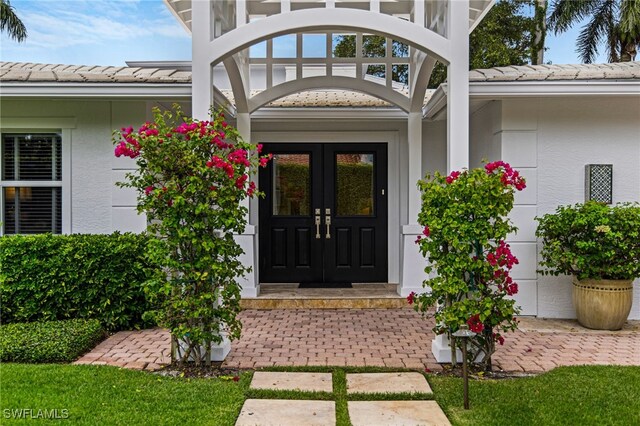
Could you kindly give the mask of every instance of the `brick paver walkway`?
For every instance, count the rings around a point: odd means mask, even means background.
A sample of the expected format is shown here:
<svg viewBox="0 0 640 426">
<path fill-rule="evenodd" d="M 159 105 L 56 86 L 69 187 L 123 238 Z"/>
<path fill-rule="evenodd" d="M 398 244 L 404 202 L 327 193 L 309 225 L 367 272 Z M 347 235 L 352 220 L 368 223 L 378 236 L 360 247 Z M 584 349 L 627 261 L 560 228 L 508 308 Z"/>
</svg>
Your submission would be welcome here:
<svg viewBox="0 0 640 426">
<path fill-rule="evenodd" d="M 407 309 L 348 309 L 324 310 L 249 310 L 242 313 L 243 337 L 232 345 L 232 352 L 223 365 L 233 368 L 256 368 L 272 366 L 297 366 L 318 365 L 341 366 L 380 366 L 435 370 L 441 368 L 431 354 L 432 322 L 421 318 L 419 314 Z M 570 321 L 553 321 L 522 319 L 522 330 L 506 335 L 507 341 L 494 356 L 494 367 L 514 372 L 540 372 L 564 365 L 603 364 L 640 365 L 640 325 L 636 321 L 624 330 L 615 332 L 584 330 Z M 156 369 L 169 362 L 170 345 L 168 332 L 160 329 L 116 333 L 76 362 L 80 363 L 105 364 L 141 369 Z"/>
</svg>

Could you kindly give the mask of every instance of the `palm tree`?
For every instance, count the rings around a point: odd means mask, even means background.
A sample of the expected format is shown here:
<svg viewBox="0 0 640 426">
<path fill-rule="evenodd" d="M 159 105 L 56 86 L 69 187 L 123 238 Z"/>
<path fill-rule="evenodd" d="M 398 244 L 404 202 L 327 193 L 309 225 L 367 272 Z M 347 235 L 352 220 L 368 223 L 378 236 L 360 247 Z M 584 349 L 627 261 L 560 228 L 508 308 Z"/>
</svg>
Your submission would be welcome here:
<svg viewBox="0 0 640 426">
<path fill-rule="evenodd" d="M 27 31 L 25 26 L 15 13 L 14 9 L 10 4 L 10 0 L 0 0 L 0 31 L 7 31 L 9 37 L 19 42 L 21 42 L 25 40 L 27 36 Z"/>
<path fill-rule="evenodd" d="M 584 63 L 592 63 L 598 52 L 599 45 L 604 41 L 609 58 L 609 62 L 622 62 L 634 60 L 640 43 L 640 0 L 554 0 L 551 13 L 548 19 L 548 25 L 556 34 L 564 32 L 577 22 L 587 19 L 586 25 L 582 28 L 577 41 L 577 51 Z"/>
</svg>

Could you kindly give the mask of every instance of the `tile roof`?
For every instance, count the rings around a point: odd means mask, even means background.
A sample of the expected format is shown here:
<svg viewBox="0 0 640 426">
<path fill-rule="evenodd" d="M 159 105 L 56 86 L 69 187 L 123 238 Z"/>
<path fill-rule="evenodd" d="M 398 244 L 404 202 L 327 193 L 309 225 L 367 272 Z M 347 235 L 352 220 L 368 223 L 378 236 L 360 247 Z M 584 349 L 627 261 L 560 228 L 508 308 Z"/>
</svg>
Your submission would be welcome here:
<svg viewBox="0 0 640 426">
<path fill-rule="evenodd" d="M 9 62 L 0 62 L 0 82 L 28 82 L 71 83 L 152 83 L 156 84 L 179 83 L 191 84 L 191 72 L 168 69 L 132 67 L 90 66 Z"/>
<path fill-rule="evenodd" d="M 310 90 L 292 94 L 276 100 L 267 104 L 266 107 L 277 108 L 318 108 L 322 107 L 345 108 L 358 108 L 362 107 L 377 108 L 389 108 L 394 106 L 383 100 L 364 93 L 342 90 L 334 90 L 324 89 L 322 90 Z M 222 94 L 232 103 L 235 103 L 232 90 L 221 90 Z M 430 98 L 435 90 L 427 90 L 425 102 Z M 251 97 L 262 91 L 259 90 L 251 90 Z"/>
<path fill-rule="evenodd" d="M 191 83 L 191 75 L 189 71 L 159 68 L 95 66 L 9 62 L 0 62 L 0 82 L 38 82 L 137 83 Z M 500 67 L 485 69 L 478 69 L 470 71 L 470 82 L 495 81 L 540 81 L 563 80 L 579 80 L 640 79 L 640 62 L 595 64 L 551 65 L 531 65 Z"/>
<path fill-rule="evenodd" d="M 191 84 L 191 71 L 160 68 L 93 66 L 66 65 L 8 62 L 0 62 L 0 83 L 102 83 Z M 626 63 L 596 64 L 517 66 L 499 67 L 487 69 L 470 70 L 470 82 L 555 81 L 606 80 L 640 80 L 640 61 Z M 336 108 L 355 107 L 384 108 L 393 107 L 390 103 L 366 94 L 342 90 L 327 90 L 306 91 L 290 95 L 269 103 L 266 107 L 297 108 L 332 107 Z M 229 90 L 222 90 L 223 94 L 234 104 L 233 93 Z M 430 98 L 434 91 L 427 90 L 425 102 Z M 261 91 L 251 91 L 252 96 Z"/>
<path fill-rule="evenodd" d="M 486 69 L 478 69 L 470 71 L 470 82 L 496 82 L 521 81 L 600 80 L 640 79 L 640 62 L 625 62 L 621 63 L 591 64 L 557 65 L 534 65 L 499 67 Z"/>
</svg>

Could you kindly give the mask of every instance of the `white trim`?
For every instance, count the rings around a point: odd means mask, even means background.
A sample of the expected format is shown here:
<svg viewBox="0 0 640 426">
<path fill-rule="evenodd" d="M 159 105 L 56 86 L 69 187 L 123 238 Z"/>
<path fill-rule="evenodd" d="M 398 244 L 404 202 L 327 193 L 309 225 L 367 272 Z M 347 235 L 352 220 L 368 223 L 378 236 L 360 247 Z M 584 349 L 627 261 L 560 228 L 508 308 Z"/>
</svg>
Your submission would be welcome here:
<svg viewBox="0 0 640 426">
<path fill-rule="evenodd" d="M 2 117 L 0 120 L 0 126 L 3 130 L 3 132 L 10 129 L 10 132 L 33 132 L 33 128 L 39 131 L 49 130 L 53 132 L 61 131 L 59 129 L 71 129 L 77 127 L 77 119 L 74 117 L 46 117 L 38 118 L 12 117 Z"/>
<path fill-rule="evenodd" d="M 474 97 L 493 96 L 499 95 L 504 97 L 532 95 L 542 97 L 576 95 L 610 95 L 635 96 L 640 95 L 640 80 L 590 80 L 560 81 L 532 81 L 490 82 L 486 81 L 482 82 L 470 82 L 470 95 Z"/>
<path fill-rule="evenodd" d="M 189 99 L 192 94 L 192 83 L 166 84 L 142 83 L 58 83 L 14 82 L 2 82 L 0 86 L 3 98 L 14 96 L 19 97 L 88 97 L 119 98 L 138 97 L 177 99 Z"/>
<path fill-rule="evenodd" d="M 527 81 L 491 82 L 484 81 L 478 82 L 469 82 L 469 98 L 478 99 L 495 99 L 515 97 L 556 97 L 579 96 L 640 96 L 640 80 L 586 80 L 564 81 Z M 423 113 L 426 118 L 433 119 L 440 119 L 446 110 L 448 85 L 444 82 L 433 94 L 423 109 Z"/>
<path fill-rule="evenodd" d="M 470 27 L 469 28 L 469 34 L 471 34 L 484 18 L 496 3 L 496 0 L 489 0 L 480 14 L 476 15 L 473 19 L 470 19 L 471 23 Z"/>
<path fill-rule="evenodd" d="M 344 8 L 337 9 L 329 8 L 290 11 L 290 13 L 283 13 L 272 15 L 243 26 L 220 36 L 209 43 L 207 48 L 193 53 L 202 54 L 208 63 L 215 65 L 225 58 L 259 42 L 282 35 L 288 34 L 330 30 L 337 32 L 370 32 L 387 36 L 416 48 L 433 53 L 442 62 L 448 65 L 452 49 L 450 41 L 438 34 L 428 29 L 389 15 L 369 11 Z M 198 38 L 194 33 L 194 39 Z"/>
<path fill-rule="evenodd" d="M 407 112 L 409 111 L 409 98 L 405 95 L 390 88 L 382 85 L 365 80 L 339 76 L 317 76 L 298 79 L 283 83 L 263 91 L 249 99 L 249 111 L 253 112 L 265 105 L 276 100 L 292 94 L 312 89 L 323 88 L 335 88 L 360 92 L 386 101 L 398 107 Z"/>
<path fill-rule="evenodd" d="M 337 132 L 312 132 L 294 131 L 292 132 L 254 132 L 251 139 L 253 143 L 383 143 L 387 143 L 387 150 L 388 180 L 387 184 L 388 196 L 388 281 L 398 283 L 400 276 L 400 251 L 401 237 L 399 233 L 402 209 L 400 195 L 401 191 L 400 158 L 400 139 L 398 131 L 381 131 L 361 132 L 357 131 Z M 258 200 L 252 199 L 250 205 L 250 219 L 253 224 L 258 224 Z"/>
<path fill-rule="evenodd" d="M 383 119 L 398 120 L 407 120 L 407 113 L 397 108 L 338 108 L 304 107 L 302 108 L 262 108 L 251 114 L 252 119 L 258 119 L 262 121 L 276 120 L 281 122 L 283 118 L 290 119 L 305 119 L 343 121 L 351 121 L 355 119 L 362 119 L 379 120 Z"/>
</svg>

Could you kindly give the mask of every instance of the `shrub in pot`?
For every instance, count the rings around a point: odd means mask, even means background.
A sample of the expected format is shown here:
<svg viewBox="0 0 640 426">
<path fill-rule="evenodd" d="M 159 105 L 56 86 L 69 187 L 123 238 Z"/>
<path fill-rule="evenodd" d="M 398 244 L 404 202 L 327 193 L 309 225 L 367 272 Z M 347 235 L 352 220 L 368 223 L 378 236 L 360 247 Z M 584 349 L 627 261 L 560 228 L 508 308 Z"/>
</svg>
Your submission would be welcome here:
<svg viewBox="0 0 640 426">
<path fill-rule="evenodd" d="M 573 300 L 579 323 L 586 327 L 596 329 L 616 330 L 622 328 L 629 314 L 632 303 L 633 280 L 640 277 L 640 205 L 627 203 L 611 206 L 601 203 L 592 201 L 582 204 L 558 207 L 555 213 L 536 218 L 539 223 L 536 235 L 542 239 L 543 247 L 541 252 L 540 273 L 547 275 L 573 274 Z"/>
</svg>

